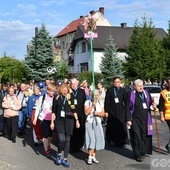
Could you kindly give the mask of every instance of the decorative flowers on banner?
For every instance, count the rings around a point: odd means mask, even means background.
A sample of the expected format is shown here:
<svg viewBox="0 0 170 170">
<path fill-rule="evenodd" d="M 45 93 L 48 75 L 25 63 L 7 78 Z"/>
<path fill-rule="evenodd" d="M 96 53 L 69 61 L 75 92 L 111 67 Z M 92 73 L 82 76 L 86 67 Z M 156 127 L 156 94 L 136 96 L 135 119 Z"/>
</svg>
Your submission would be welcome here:
<svg viewBox="0 0 170 170">
<path fill-rule="evenodd" d="M 98 19 L 93 16 L 90 14 L 86 17 L 85 16 L 84 23 L 85 30 L 88 30 L 88 34 L 91 34 L 92 36 L 94 29 L 96 29 L 96 24 L 98 20 Z"/>
</svg>

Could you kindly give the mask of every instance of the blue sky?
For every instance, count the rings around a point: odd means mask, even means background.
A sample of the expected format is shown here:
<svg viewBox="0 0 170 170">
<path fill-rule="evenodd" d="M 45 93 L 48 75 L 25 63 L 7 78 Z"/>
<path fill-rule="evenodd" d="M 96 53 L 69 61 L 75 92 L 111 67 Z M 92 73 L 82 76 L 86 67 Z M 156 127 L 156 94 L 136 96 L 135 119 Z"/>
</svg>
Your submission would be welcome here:
<svg viewBox="0 0 170 170">
<path fill-rule="evenodd" d="M 168 28 L 168 20 L 170 20 L 170 1 L 163 2 L 159 0 L 8 0 L 0 0 L 0 57 L 4 55 L 4 51 L 8 56 L 14 56 L 18 59 L 24 59 L 26 52 L 26 46 L 31 40 L 35 33 L 34 34 L 35 27 L 40 27 L 42 23 L 45 23 L 47 29 L 53 37 L 54 36 L 71 21 L 76 19 L 80 16 L 90 14 L 88 13 L 92 10 L 98 11 L 99 7 L 104 7 L 105 11 L 105 17 L 115 26 L 120 26 L 120 23 L 125 22 L 127 23 L 127 26 L 133 26 L 136 19 L 142 22 L 141 17 L 145 15 L 148 19 L 152 18 L 153 25 L 158 28 L 163 28 L 166 32 Z"/>
</svg>

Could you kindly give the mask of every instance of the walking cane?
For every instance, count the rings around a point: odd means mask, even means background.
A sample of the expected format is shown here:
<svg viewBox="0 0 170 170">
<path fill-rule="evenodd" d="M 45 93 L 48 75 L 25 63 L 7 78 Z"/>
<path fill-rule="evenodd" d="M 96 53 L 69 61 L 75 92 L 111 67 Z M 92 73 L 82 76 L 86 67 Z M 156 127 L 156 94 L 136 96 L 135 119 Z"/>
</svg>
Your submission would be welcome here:
<svg viewBox="0 0 170 170">
<path fill-rule="evenodd" d="M 158 108 L 154 108 L 154 116 L 156 129 L 157 142 L 158 146 L 158 152 L 160 156 L 160 140 L 158 130 L 158 125 L 156 115 L 157 110 L 158 112 Z M 152 98 L 153 103 L 154 102 L 154 98 Z"/>
</svg>

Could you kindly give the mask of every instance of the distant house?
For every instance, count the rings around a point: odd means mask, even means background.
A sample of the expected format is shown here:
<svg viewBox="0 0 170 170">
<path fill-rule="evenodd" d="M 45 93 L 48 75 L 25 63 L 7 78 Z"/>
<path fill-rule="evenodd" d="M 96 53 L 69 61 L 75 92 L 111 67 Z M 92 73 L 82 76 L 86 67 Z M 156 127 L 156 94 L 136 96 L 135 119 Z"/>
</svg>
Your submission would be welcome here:
<svg viewBox="0 0 170 170">
<path fill-rule="evenodd" d="M 103 58 L 103 51 L 105 46 L 108 42 L 108 39 L 110 35 L 111 35 L 115 42 L 119 58 L 123 60 L 127 54 L 126 55 L 126 50 L 128 46 L 128 43 L 129 39 L 133 32 L 134 27 L 127 27 L 127 23 L 121 23 L 121 26 L 97 26 L 97 30 L 93 31 L 98 33 L 98 38 L 94 38 L 93 41 L 94 62 L 94 71 L 96 72 L 100 72 L 100 68 L 99 68 L 101 61 L 102 56 Z M 73 77 L 74 76 L 80 73 L 85 70 L 87 71 L 91 71 L 92 69 L 91 59 L 90 50 L 90 46 L 89 39 L 85 39 L 84 37 L 84 33 L 88 32 L 85 30 L 83 25 L 78 26 L 78 27 L 72 42 L 70 49 L 70 53 L 74 55 L 70 55 L 69 62 L 70 73 Z M 155 28 L 155 29 L 156 34 L 162 39 L 166 36 L 166 32 L 161 28 Z"/>
<path fill-rule="evenodd" d="M 82 25 L 84 22 L 84 16 L 79 16 L 81 17 L 77 19 L 73 21 L 72 21 L 63 29 L 54 37 L 55 41 L 55 49 L 57 54 L 56 55 L 57 57 L 66 62 L 68 62 L 69 56 L 73 55 L 72 54 L 68 52 L 72 52 L 69 50 L 72 42 L 73 38 L 78 26 Z M 104 8 L 100 6 L 99 11 L 91 11 L 90 14 L 91 14 L 95 17 L 98 18 L 97 25 L 107 26 L 111 26 L 112 24 L 105 18 L 104 13 Z"/>
</svg>

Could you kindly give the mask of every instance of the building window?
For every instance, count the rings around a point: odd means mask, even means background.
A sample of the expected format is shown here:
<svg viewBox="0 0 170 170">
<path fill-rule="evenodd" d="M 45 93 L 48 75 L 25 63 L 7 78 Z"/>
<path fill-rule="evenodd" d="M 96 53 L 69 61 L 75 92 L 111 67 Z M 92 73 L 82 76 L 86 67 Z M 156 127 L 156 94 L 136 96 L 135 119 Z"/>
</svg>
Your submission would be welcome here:
<svg viewBox="0 0 170 170">
<path fill-rule="evenodd" d="M 67 34 L 66 37 L 66 42 L 69 42 L 69 34 Z"/>
<path fill-rule="evenodd" d="M 71 43 L 73 38 L 71 37 L 73 37 L 72 34 L 70 34 L 69 41 Z"/>
<path fill-rule="evenodd" d="M 65 49 L 65 42 L 63 40 L 63 49 Z"/>
<path fill-rule="evenodd" d="M 79 45 L 77 45 L 77 54 L 79 54 Z"/>
<path fill-rule="evenodd" d="M 88 71 L 88 63 L 87 62 L 85 63 L 80 63 L 80 70 L 81 72 L 86 71 Z"/>
<path fill-rule="evenodd" d="M 66 49 L 70 48 L 69 47 L 68 43 L 66 43 Z"/>
<path fill-rule="evenodd" d="M 86 46 L 85 42 L 83 42 L 81 43 L 82 47 L 82 52 L 81 50 L 82 53 L 86 51 Z"/>
<path fill-rule="evenodd" d="M 60 39 L 57 38 L 53 40 L 55 40 L 55 45 L 56 47 L 60 47 L 61 43 L 60 45 Z"/>
</svg>

